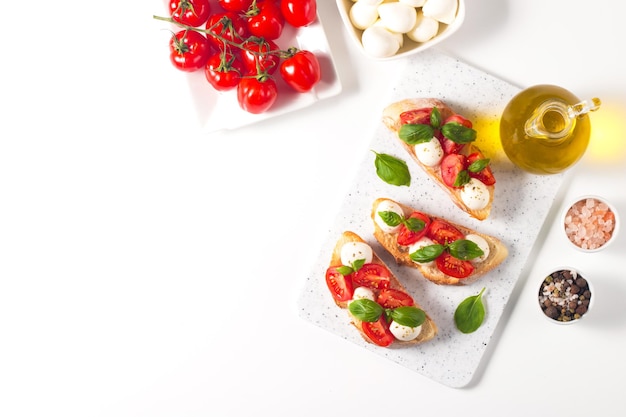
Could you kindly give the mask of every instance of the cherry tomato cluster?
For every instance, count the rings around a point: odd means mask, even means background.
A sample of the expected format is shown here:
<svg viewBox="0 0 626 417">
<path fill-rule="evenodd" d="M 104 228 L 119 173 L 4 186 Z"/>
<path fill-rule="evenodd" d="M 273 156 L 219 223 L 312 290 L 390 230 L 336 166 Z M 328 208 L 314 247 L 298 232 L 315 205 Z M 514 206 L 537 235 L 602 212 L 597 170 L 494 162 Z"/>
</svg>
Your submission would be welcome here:
<svg viewBox="0 0 626 417">
<path fill-rule="evenodd" d="M 316 0 L 169 0 L 170 18 L 155 18 L 173 23 L 181 28 L 170 39 L 170 58 L 173 65 L 182 72 L 204 71 L 207 81 L 218 91 L 236 90 L 239 105 L 245 111 L 256 114 L 269 110 L 276 100 L 279 93 L 274 77 L 278 74 L 289 87 L 300 93 L 309 92 L 321 79 L 320 63 L 314 53 L 292 47 L 282 50 L 276 42 L 286 26 L 303 27 L 315 22 L 317 11 Z"/>
</svg>

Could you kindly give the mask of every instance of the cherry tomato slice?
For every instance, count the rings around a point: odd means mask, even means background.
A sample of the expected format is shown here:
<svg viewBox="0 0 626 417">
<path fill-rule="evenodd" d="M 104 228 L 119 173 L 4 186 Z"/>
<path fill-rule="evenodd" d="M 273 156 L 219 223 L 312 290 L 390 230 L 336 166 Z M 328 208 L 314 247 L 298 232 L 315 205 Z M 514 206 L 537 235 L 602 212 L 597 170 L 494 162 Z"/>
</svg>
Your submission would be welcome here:
<svg viewBox="0 0 626 417">
<path fill-rule="evenodd" d="M 458 229 L 449 223 L 441 219 L 433 219 L 428 229 L 427 236 L 432 240 L 437 243 L 444 245 L 455 241 L 460 239 L 464 239 L 464 234 Z"/>
<path fill-rule="evenodd" d="M 400 290 L 392 288 L 381 290 L 377 297 L 377 303 L 386 308 L 395 308 L 403 306 L 411 306 L 415 305 L 413 298 L 408 294 Z"/>
<path fill-rule="evenodd" d="M 389 289 L 391 273 L 386 267 L 380 264 L 373 263 L 369 263 L 363 265 L 359 270 L 354 273 L 353 282 L 356 286 L 364 286 L 375 289 Z"/>
<path fill-rule="evenodd" d="M 397 238 L 397 243 L 402 246 L 408 246 L 418 241 L 425 236 L 429 228 L 431 220 L 427 215 L 423 213 L 418 211 L 414 211 L 408 218 L 414 218 L 422 220 L 425 223 L 424 228 L 418 231 L 411 231 L 403 224 L 400 226 Z"/>
<path fill-rule="evenodd" d="M 437 266 L 440 271 L 447 275 L 457 278 L 461 279 L 466 278 L 474 271 L 474 267 L 470 261 L 461 260 L 452 256 L 449 252 L 445 252 L 438 257 L 437 257 L 435 261 Z"/>
<path fill-rule="evenodd" d="M 395 339 L 392 333 L 390 332 L 389 327 L 383 315 L 375 322 L 362 322 L 362 327 L 364 332 L 366 336 L 372 340 L 376 345 L 384 347 L 391 345 Z"/>
<path fill-rule="evenodd" d="M 478 172 L 473 172 L 468 170 L 470 177 L 476 178 L 482 182 L 486 185 L 495 185 L 496 181 L 492 171 L 488 164 L 484 169 Z M 482 153 L 477 151 L 471 154 L 467 158 L 467 162 L 468 166 L 474 162 L 485 158 Z"/>
<path fill-rule="evenodd" d="M 280 65 L 280 74 L 284 81 L 291 87 L 298 92 L 303 93 L 310 91 L 321 79 L 321 72 L 319 62 L 316 56 L 311 51 L 300 50 L 290 57 L 284 60 Z"/>
<path fill-rule="evenodd" d="M 317 7 L 316 0 L 280 0 L 280 10 L 286 21 L 291 25 L 295 27 L 300 27 L 307 26 L 316 20 Z"/>
<path fill-rule="evenodd" d="M 401 124 L 425 124 L 430 125 L 430 119 L 433 108 L 422 108 L 421 109 L 417 109 L 406 111 L 400 114 L 400 118 Z"/>
<path fill-rule="evenodd" d="M 461 154 L 457 154 L 453 153 L 445 156 L 442 160 L 440 166 L 442 179 L 447 186 L 455 188 L 460 188 L 460 186 L 455 186 L 455 183 L 459 174 L 466 169 L 466 157 Z"/>
<path fill-rule="evenodd" d="M 472 128 L 473 126 L 471 121 L 458 114 L 453 114 L 444 120 L 443 124 L 450 123 L 458 123 L 468 128 Z"/>
<path fill-rule="evenodd" d="M 353 291 L 352 274 L 345 276 L 340 273 L 337 267 L 329 267 L 326 272 L 326 283 L 334 299 L 339 302 L 343 302 L 351 300 L 353 296 Z"/>
</svg>

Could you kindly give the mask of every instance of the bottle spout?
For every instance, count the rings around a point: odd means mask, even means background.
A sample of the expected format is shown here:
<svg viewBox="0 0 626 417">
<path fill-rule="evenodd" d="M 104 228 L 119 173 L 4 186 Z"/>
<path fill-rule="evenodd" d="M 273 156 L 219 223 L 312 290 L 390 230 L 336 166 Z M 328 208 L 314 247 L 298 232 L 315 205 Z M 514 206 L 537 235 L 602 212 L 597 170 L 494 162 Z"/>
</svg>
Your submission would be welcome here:
<svg viewBox="0 0 626 417">
<path fill-rule="evenodd" d="M 601 105 L 601 100 L 595 97 L 589 100 L 584 100 L 578 103 L 568 107 L 568 113 L 571 118 L 576 118 L 580 117 L 585 114 L 595 111 L 599 109 Z"/>
</svg>

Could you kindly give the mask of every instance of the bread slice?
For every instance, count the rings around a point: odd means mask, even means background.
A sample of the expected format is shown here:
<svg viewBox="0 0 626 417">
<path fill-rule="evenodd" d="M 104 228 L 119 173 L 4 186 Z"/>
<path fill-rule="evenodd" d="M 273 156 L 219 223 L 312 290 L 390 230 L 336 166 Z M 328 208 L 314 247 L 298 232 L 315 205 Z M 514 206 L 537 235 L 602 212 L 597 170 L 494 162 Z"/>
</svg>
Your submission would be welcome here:
<svg viewBox="0 0 626 417">
<path fill-rule="evenodd" d="M 426 313 L 426 320 L 423 322 L 421 331 L 418 337 L 410 341 L 403 341 L 396 339 L 389 347 L 399 347 L 409 345 L 414 345 L 422 343 L 432 339 L 436 336 L 438 329 L 434 321 Z M 338 266 L 342 265 L 341 256 L 341 250 L 344 244 L 351 242 L 360 242 L 367 243 L 360 236 L 353 232 L 345 230 L 339 238 L 332 253 L 329 266 Z M 347 312 L 351 320 L 351 322 L 365 340 L 369 343 L 375 343 L 363 332 L 362 322 L 353 316 L 348 309 L 349 302 L 339 302 L 335 300 L 336 304 Z M 390 288 L 397 289 L 402 291 L 408 294 L 408 292 L 392 272 L 390 280 Z M 372 251 L 373 255 L 372 263 L 380 264 L 389 269 L 387 266 L 376 253 Z M 412 295 L 411 295 L 415 302 L 416 307 L 425 311 L 418 303 Z"/>
<path fill-rule="evenodd" d="M 474 263 L 474 270 L 468 277 L 460 279 L 445 274 L 437 268 L 436 264 L 423 264 L 417 263 L 411 260 L 408 247 L 399 245 L 397 241 L 398 232 L 388 233 L 381 229 L 375 219 L 378 211 L 378 205 L 385 200 L 395 203 L 402 208 L 405 218 L 411 215 L 415 210 L 408 206 L 386 198 L 379 198 L 374 201 L 371 215 L 374 225 L 374 235 L 378 242 L 391 254 L 398 264 L 404 265 L 418 269 L 421 274 L 427 279 L 432 282 L 441 285 L 461 285 L 473 283 L 486 273 L 492 270 L 502 263 L 508 257 L 508 251 L 505 245 L 497 238 L 474 230 L 431 214 L 422 212 L 427 215 L 432 219 L 438 218 L 444 220 L 458 229 L 465 235 L 472 234 L 479 235 L 488 243 L 489 249 L 488 257 L 479 263 Z"/>
<path fill-rule="evenodd" d="M 478 209 L 473 209 L 466 204 L 461 197 L 461 188 L 456 188 L 450 187 L 442 180 L 441 170 L 439 165 L 431 167 L 424 164 L 418 159 L 413 145 L 408 144 L 398 137 L 398 140 L 403 147 L 410 155 L 413 160 L 446 192 L 451 200 L 462 210 L 466 212 L 475 219 L 482 220 L 488 218 L 492 207 L 494 196 L 495 186 L 491 185 L 487 186 L 489 194 L 488 204 L 484 208 Z M 402 126 L 400 115 L 407 111 L 419 109 L 437 107 L 441 115 L 442 121 L 454 114 L 453 110 L 441 100 L 434 98 L 415 98 L 411 99 L 405 99 L 391 104 L 383 110 L 382 120 L 386 127 L 397 134 Z M 460 153 L 467 155 L 480 150 L 475 144 L 465 144 Z"/>
</svg>

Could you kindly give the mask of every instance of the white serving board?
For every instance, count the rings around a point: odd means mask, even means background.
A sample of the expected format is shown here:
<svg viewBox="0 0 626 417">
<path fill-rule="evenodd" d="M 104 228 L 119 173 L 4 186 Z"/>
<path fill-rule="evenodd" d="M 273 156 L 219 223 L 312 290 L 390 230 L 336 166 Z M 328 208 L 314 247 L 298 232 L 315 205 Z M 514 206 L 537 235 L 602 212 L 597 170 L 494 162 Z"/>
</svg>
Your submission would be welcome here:
<svg viewBox="0 0 626 417">
<path fill-rule="evenodd" d="M 411 97 L 437 97 L 447 103 L 457 112 L 472 120 L 478 133 L 477 144 L 492 161 L 492 168 L 497 180 L 493 207 L 490 217 L 482 222 L 471 218 L 455 206 L 443 191 L 414 164 L 389 130 L 382 124 L 373 134 L 369 149 L 401 158 L 408 163 L 412 178 L 410 187 L 398 187 L 384 183 L 375 173 L 373 152 L 365 158 L 334 224 L 328 226 L 328 237 L 306 280 L 298 301 L 299 314 L 303 318 L 355 344 L 450 387 L 463 387 L 471 381 L 488 346 L 517 281 L 526 264 L 537 237 L 563 180 L 563 175 L 539 176 L 523 172 L 510 162 L 499 145 L 498 132 L 499 118 L 506 104 L 521 89 L 435 50 L 429 50 L 405 61 L 401 77 L 389 97 L 389 103 Z M 438 325 L 439 332 L 436 338 L 422 345 L 389 349 L 366 343 L 350 323 L 348 315 L 335 305 L 325 283 L 325 274 L 336 240 L 345 229 L 356 232 L 371 245 Z M 373 201 L 379 197 L 387 197 L 421 210 L 433 213 L 500 238 L 509 249 L 509 256 L 502 265 L 473 284 L 459 287 L 439 286 L 427 281 L 413 268 L 399 267 L 374 239 L 370 212 Z M 483 286 L 487 288 L 483 296 L 486 316 L 482 326 L 473 334 L 464 334 L 456 329 L 453 318 L 456 307 L 464 298 L 478 293 Z"/>
</svg>

